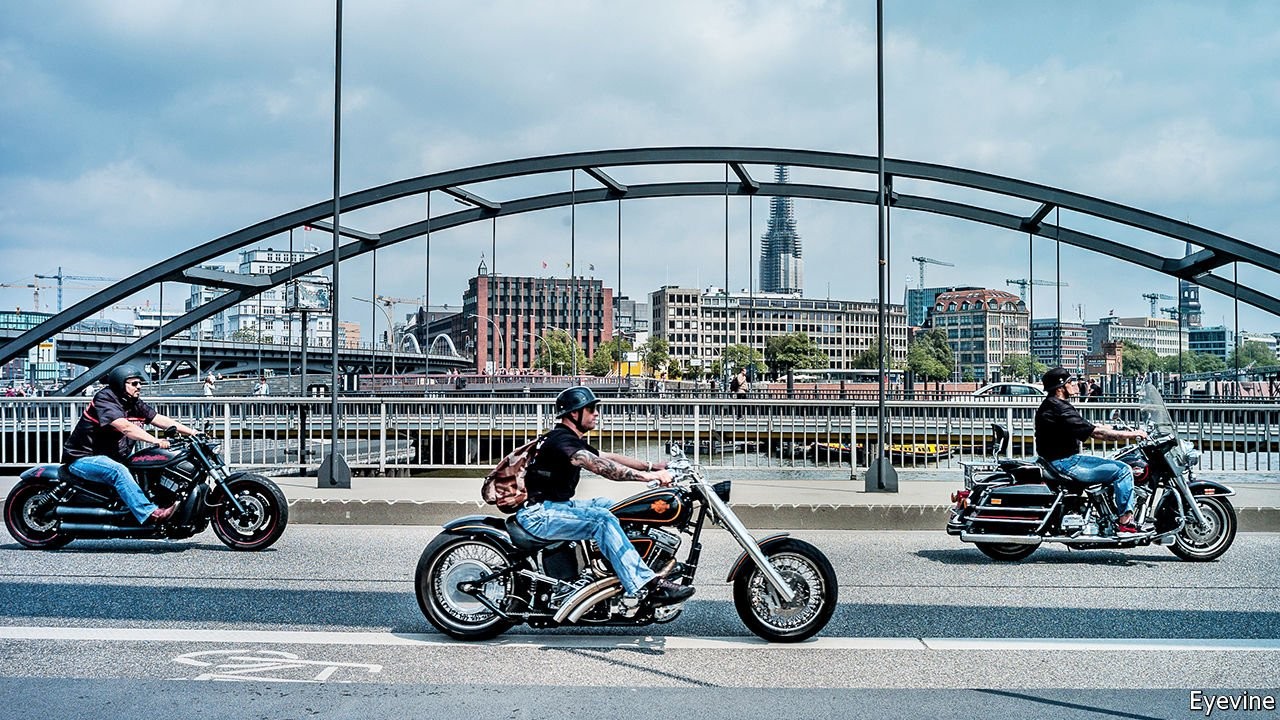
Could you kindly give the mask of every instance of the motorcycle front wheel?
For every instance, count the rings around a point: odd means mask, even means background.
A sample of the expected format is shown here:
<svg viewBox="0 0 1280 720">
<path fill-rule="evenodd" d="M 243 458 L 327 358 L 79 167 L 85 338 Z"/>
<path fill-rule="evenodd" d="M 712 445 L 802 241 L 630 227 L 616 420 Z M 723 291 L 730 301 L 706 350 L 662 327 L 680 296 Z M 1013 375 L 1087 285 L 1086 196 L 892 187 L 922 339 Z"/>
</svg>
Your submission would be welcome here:
<svg viewBox="0 0 1280 720">
<path fill-rule="evenodd" d="M 811 544 L 794 538 L 788 538 L 768 546 L 766 553 L 768 561 L 780 574 L 795 594 L 794 601 L 784 602 L 757 567 L 753 566 L 747 571 L 739 574 L 734 583 L 734 603 L 740 618 L 753 633 L 772 642 L 800 642 L 820 631 L 828 622 L 835 610 L 838 598 L 837 578 L 829 561 L 823 553 Z"/>
<path fill-rule="evenodd" d="M 283 533 L 288 521 L 288 506 L 286 498 L 273 481 L 258 475 L 245 475 L 236 478 L 230 482 L 228 489 L 243 509 L 239 510 L 227 499 L 214 508 L 211 522 L 214 532 L 223 543 L 234 550 L 249 551 L 263 550 L 275 543 Z"/>
<path fill-rule="evenodd" d="M 49 496 L 53 486 L 42 482 L 23 481 L 14 486 L 7 497 L 4 507 L 5 524 L 8 531 L 19 543 L 28 548 L 50 550 L 60 548 L 71 542 L 72 538 L 58 532 L 58 521 L 53 512 L 54 499 Z"/>
<path fill-rule="evenodd" d="M 1183 560 L 1202 562 L 1215 560 L 1227 551 L 1233 542 L 1237 531 L 1237 515 L 1231 503 L 1224 497 L 1196 496 L 1196 502 L 1208 525 L 1203 528 L 1196 526 L 1193 518 L 1188 513 L 1184 527 L 1175 537 L 1174 545 L 1169 546 L 1171 551 Z"/>
<path fill-rule="evenodd" d="M 442 533 L 425 548 L 418 563 L 415 576 L 415 590 L 420 609 L 433 626 L 450 637 L 462 640 L 485 640 L 498 636 L 514 624 L 490 610 L 473 595 L 465 592 L 458 586 L 462 583 L 473 582 L 506 565 L 508 561 L 505 552 L 494 543 L 481 537 Z M 498 606 L 512 590 L 512 580 L 509 574 L 500 578 L 488 581 L 480 590 L 485 597 Z"/>
</svg>

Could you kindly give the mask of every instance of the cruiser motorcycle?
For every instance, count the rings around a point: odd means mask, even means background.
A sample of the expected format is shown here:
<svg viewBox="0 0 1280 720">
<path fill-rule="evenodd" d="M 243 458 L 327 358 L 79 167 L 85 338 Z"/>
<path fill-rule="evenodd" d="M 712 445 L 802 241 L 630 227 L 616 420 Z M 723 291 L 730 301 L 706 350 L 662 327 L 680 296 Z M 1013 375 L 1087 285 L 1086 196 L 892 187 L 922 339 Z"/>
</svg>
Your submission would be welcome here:
<svg viewBox="0 0 1280 720">
<path fill-rule="evenodd" d="M 415 586 L 419 606 L 430 623 L 450 637 L 466 640 L 490 639 L 521 623 L 537 628 L 568 626 L 639 626 L 674 621 L 682 612 L 683 604 L 661 606 L 627 597 L 605 558 L 592 541 L 547 541 L 528 534 L 513 515 L 503 518 L 474 515 L 453 520 L 426 546 L 416 567 Z M 744 550 L 727 574 L 738 615 L 751 631 L 770 642 L 800 642 L 822 630 L 834 612 L 838 595 L 837 578 L 827 557 L 812 544 L 778 533 L 757 542 L 728 505 L 731 481 L 709 483 L 684 455 L 680 445 L 671 444 L 668 466 L 675 481 L 670 487 L 655 487 L 614 504 L 612 509 L 636 549 L 649 566 L 675 583 L 692 584 L 698 569 L 703 528 L 708 520 L 726 529 Z"/>
<path fill-rule="evenodd" d="M 82 479 L 70 473 L 66 465 L 41 465 L 24 471 L 4 502 L 4 519 L 9 532 L 20 544 L 33 549 L 57 549 L 78 538 L 138 538 L 185 539 L 204 531 L 210 524 L 218 538 L 233 550 L 257 551 L 269 547 L 282 535 L 288 520 L 287 500 L 274 482 L 257 474 L 228 473 L 214 443 L 203 434 L 181 438 L 169 427 L 164 436 L 172 441 L 169 448 L 149 447 L 133 452 L 125 462 L 145 494 L 159 506 L 179 505 L 169 520 L 156 524 L 139 524 L 112 486 Z"/>
<path fill-rule="evenodd" d="M 1061 543 L 1073 549 L 1122 549 L 1155 544 L 1167 546 L 1176 556 L 1189 561 L 1212 561 L 1225 553 L 1234 541 L 1238 523 L 1236 512 L 1228 498 L 1234 491 L 1225 485 L 1193 478 L 1200 454 L 1190 442 L 1181 439 L 1159 392 L 1152 384 L 1142 390 L 1141 411 L 1149 438 L 1122 448 L 1112 456 L 1132 467 L 1135 477 L 1134 500 L 1135 523 L 1149 530 L 1133 535 L 1116 535 L 1113 524 L 1117 515 L 1111 485 L 1083 483 L 1061 473 L 1044 461 L 1000 458 L 1007 446 L 1008 434 L 1004 427 L 993 423 L 995 472 L 978 479 L 966 471 L 965 488 L 954 493 L 946 532 L 978 547 L 986 556 L 999 561 L 1019 561 L 1031 555 L 1042 543 Z"/>
</svg>

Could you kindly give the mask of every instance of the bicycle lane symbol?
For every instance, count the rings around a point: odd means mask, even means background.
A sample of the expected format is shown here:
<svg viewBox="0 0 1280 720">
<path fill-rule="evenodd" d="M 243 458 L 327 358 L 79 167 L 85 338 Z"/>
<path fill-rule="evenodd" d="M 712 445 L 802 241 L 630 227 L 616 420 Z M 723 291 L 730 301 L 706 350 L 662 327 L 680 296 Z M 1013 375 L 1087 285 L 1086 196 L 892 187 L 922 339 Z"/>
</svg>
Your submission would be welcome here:
<svg viewBox="0 0 1280 720">
<path fill-rule="evenodd" d="M 236 649 L 192 652 L 174 657 L 173 663 L 207 669 L 193 680 L 227 681 L 311 683 L 340 682 L 352 682 L 355 680 L 331 680 L 340 670 L 366 674 L 380 673 L 384 666 L 373 664 L 304 660 L 297 654 L 281 651 Z"/>
</svg>

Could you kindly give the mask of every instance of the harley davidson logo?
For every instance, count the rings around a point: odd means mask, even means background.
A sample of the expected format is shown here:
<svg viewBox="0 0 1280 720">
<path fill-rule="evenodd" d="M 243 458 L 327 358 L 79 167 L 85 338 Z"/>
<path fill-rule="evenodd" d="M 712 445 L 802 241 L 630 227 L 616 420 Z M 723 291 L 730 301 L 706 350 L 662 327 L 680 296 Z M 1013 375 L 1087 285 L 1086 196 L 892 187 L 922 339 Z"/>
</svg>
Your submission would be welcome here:
<svg viewBox="0 0 1280 720">
<path fill-rule="evenodd" d="M 655 513 L 660 515 L 665 513 L 671 506 L 664 500 L 659 499 L 653 502 L 650 507 Z"/>
<path fill-rule="evenodd" d="M 139 455 L 133 457 L 132 460 L 136 462 L 142 462 L 163 461 L 169 459 L 167 456 L 161 455 Z"/>
</svg>

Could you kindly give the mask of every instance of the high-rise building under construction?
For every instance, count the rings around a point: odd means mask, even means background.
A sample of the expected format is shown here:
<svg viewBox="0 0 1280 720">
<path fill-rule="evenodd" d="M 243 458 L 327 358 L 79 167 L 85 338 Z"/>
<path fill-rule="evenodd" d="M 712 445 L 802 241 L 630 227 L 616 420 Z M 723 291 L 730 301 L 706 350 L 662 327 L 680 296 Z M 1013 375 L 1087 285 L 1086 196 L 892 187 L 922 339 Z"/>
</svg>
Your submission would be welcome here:
<svg viewBox="0 0 1280 720">
<path fill-rule="evenodd" d="M 760 284 L 762 292 L 801 294 L 803 286 L 803 264 L 800 239 L 796 229 L 791 197 L 774 196 L 770 201 L 770 212 L 767 230 L 762 237 L 760 273 Z M 775 183 L 785 183 L 789 182 L 789 172 L 786 166 L 778 165 L 775 171 Z"/>
</svg>

